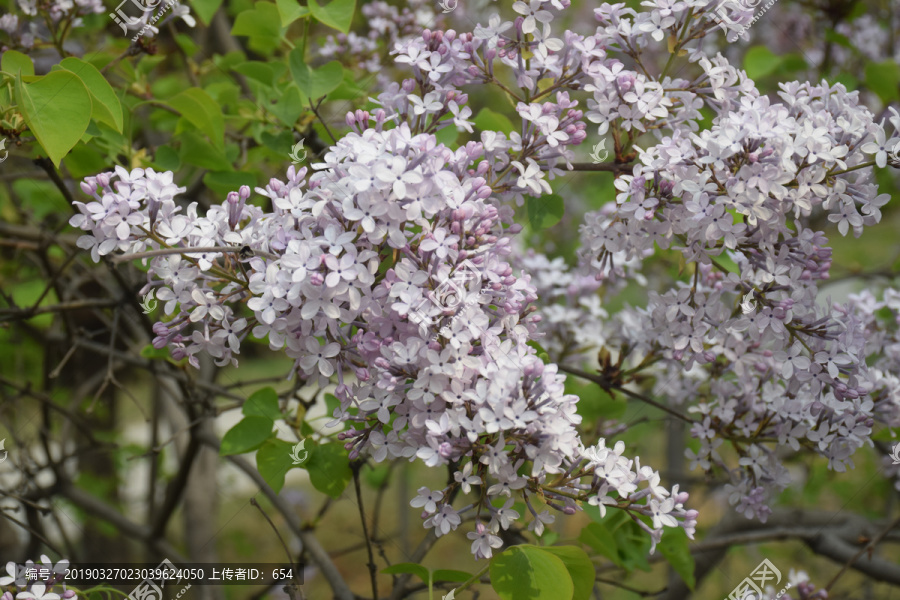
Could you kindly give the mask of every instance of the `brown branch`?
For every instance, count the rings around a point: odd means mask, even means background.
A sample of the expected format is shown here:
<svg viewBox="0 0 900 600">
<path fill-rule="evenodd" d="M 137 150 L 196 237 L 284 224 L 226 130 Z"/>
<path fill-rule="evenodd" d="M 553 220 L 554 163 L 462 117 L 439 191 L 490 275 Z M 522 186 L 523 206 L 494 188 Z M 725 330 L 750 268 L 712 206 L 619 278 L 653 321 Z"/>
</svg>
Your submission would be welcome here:
<svg viewBox="0 0 900 600">
<path fill-rule="evenodd" d="M 354 461 L 351 466 L 358 507 L 368 556 L 368 565 L 373 595 L 373 600 L 378 600 L 377 573 L 377 567 L 375 563 L 366 517 L 363 506 L 363 501 L 359 479 L 359 472 L 365 461 Z"/>
<path fill-rule="evenodd" d="M 599 375 L 592 374 L 576 368 L 560 364 L 558 366 L 559 370 L 596 383 L 605 389 L 614 390 L 618 391 L 631 398 L 638 400 L 655 407 L 685 422 L 695 424 L 694 420 L 669 407 L 641 394 L 632 391 L 620 385 L 610 385 L 610 381 Z"/>
<path fill-rule="evenodd" d="M 227 459 L 252 479 L 283 517 L 288 526 L 301 541 L 305 550 L 331 587 L 336 600 L 357 600 L 355 596 L 334 564 L 312 531 L 305 529 L 295 513 L 280 496 L 275 493 L 258 472 L 246 459 L 240 456 L 228 456 Z M 221 444 L 218 439 L 206 433 L 202 433 L 198 435 L 201 442 L 215 448 L 217 452 Z"/>
<path fill-rule="evenodd" d="M 630 163 L 603 162 L 605 163 L 572 163 L 572 171 L 589 171 L 612 172 L 616 174 L 628 172 L 632 170 L 634 165 Z"/>
</svg>

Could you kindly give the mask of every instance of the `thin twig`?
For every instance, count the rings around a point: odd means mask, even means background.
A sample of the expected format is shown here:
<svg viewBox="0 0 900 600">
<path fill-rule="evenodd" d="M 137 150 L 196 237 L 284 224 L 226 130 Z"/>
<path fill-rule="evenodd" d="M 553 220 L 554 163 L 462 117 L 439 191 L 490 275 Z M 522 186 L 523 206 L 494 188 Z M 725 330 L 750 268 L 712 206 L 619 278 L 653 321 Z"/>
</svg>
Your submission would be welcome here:
<svg viewBox="0 0 900 600">
<path fill-rule="evenodd" d="M 576 368 L 563 365 L 558 365 L 559 370 L 586 379 L 611 390 L 620 391 L 625 395 L 653 406 L 675 417 L 688 423 L 695 424 L 694 420 L 648 397 L 630 390 L 620 385 L 610 385 L 609 381 L 601 376 L 589 373 Z"/>
<path fill-rule="evenodd" d="M 293 567 L 294 561 L 288 548 L 280 533 L 272 521 L 258 503 L 254 497 L 250 497 L 250 504 L 257 508 L 259 511 L 267 521 L 280 541 L 288 559 L 288 564 Z M 287 592 L 292 600 L 297 600 L 296 593 L 299 589 L 299 587 L 295 581 L 290 584 L 284 586 L 284 591 Z M 301 600 L 302 600 L 302 590 L 301 592 Z"/>
<path fill-rule="evenodd" d="M 900 515 L 892 523 L 877 536 L 859 550 L 850 560 L 845 563 L 842 567 L 828 583 L 823 589 L 829 592 L 832 587 L 848 568 L 852 566 L 864 553 L 872 551 L 891 530 L 900 525 Z"/>
<path fill-rule="evenodd" d="M 358 506 L 368 555 L 368 565 L 370 576 L 373 595 L 373 600 L 378 600 L 378 593 L 376 575 L 377 570 L 372 549 L 363 503 L 359 478 L 359 471 L 364 463 L 361 461 L 356 461 L 351 465 Z"/>
</svg>

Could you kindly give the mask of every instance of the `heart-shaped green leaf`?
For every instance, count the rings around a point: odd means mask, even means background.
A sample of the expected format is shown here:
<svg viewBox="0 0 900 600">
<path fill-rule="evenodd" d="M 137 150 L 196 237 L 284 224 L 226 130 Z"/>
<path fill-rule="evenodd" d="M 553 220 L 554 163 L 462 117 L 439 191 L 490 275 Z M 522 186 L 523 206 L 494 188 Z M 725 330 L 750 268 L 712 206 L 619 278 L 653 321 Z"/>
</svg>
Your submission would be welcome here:
<svg viewBox="0 0 900 600">
<path fill-rule="evenodd" d="M 32 83 L 24 83 L 20 75 L 16 75 L 15 90 L 16 103 L 30 130 L 55 166 L 58 167 L 62 159 L 78 142 L 86 130 L 91 118 L 92 104 L 91 95 L 79 77 L 68 71 L 61 70 L 51 72 Z"/>
<path fill-rule="evenodd" d="M 292 445 L 285 441 L 273 438 L 265 441 L 259 449 L 256 456 L 257 468 L 259 472 L 276 494 L 280 492 L 285 482 L 285 475 L 294 465 L 291 455 Z"/>
<path fill-rule="evenodd" d="M 214 145 L 221 149 L 224 145 L 224 118 L 220 106 L 203 90 L 199 88 L 190 88 L 165 101 L 167 104 L 176 110 L 196 127 L 210 138 Z"/>
<path fill-rule="evenodd" d="M 298 19 L 310 15 L 310 9 L 299 4 L 297 0 L 276 0 L 277 9 L 281 19 L 281 26 L 286 27 Z"/>
<path fill-rule="evenodd" d="M 341 64 L 337 61 L 332 61 L 316 69 L 311 69 L 303 60 L 303 53 L 299 47 L 290 52 L 289 63 L 292 76 L 298 88 L 303 94 L 314 102 L 337 88 L 342 83 L 344 74 Z"/>
<path fill-rule="evenodd" d="M 21 72 L 22 76 L 34 76 L 34 66 L 30 57 L 14 50 L 6 50 L 0 58 L 0 70 L 11 75 L 15 75 Z"/>
<path fill-rule="evenodd" d="M 93 100 L 92 116 L 95 120 L 106 123 L 121 133 L 123 125 L 123 116 L 121 104 L 113 88 L 101 73 L 94 65 L 75 57 L 69 57 L 59 63 L 62 68 L 75 74 L 80 78 L 91 95 Z"/>
<path fill-rule="evenodd" d="M 273 420 L 260 416 L 249 416 L 244 418 L 228 431 L 223 437 L 220 448 L 220 455 L 225 456 L 249 452 L 259 447 L 272 436 Z"/>
<path fill-rule="evenodd" d="M 494 589 L 503 600 L 571 600 L 574 590 L 572 579 L 563 561 L 557 556 L 538 547 L 530 545 L 521 545 L 512 547 L 492 558 L 490 568 L 491 583 Z"/>
<path fill-rule="evenodd" d="M 322 23 L 330 27 L 338 30 L 348 34 L 356 6 L 356 0 L 333 0 L 326 5 L 321 5 L 315 0 L 308 0 L 308 5 L 314 17 Z"/>
</svg>

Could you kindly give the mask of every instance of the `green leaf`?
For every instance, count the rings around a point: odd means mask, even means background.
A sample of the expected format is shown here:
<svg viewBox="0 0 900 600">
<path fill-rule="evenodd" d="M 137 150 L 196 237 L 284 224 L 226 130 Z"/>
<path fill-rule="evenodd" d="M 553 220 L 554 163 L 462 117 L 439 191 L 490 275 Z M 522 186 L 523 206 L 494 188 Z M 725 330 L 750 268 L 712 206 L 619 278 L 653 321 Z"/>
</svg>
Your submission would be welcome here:
<svg viewBox="0 0 900 600">
<path fill-rule="evenodd" d="M 288 157 L 292 149 L 294 142 L 293 134 L 289 131 L 282 131 L 276 135 L 274 135 L 267 131 L 260 132 L 260 141 L 264 146 L 282 157 Z"/>
<path fill-rule="evenodd" d="M 107 169 L 109 164 L 106 156 L 95 148 L 95 143 L 89 146 L 82 143 L 79 143 L 71 150 L 64 160 L 65 165 L 71 176 L 76 179 L 80 179 L 103 171 Z"/>
<path fill-rule="evenodd" d="M 310 449 L 310 455 L 305 466 L 309 473 L 311 482 L 317 490 L 337 499 L 343 492 L 350 480 L 352 475 L 349 463 L 348 452 L 341 443 L 328 443 Z"/>
<path fill-rule="evenodd" d="M 438 131 L 435 135 L 437 142 L 449 147 L 455 144 L 455 142 L 458 137 L 460 132 L 457 130 L 456 126 L 452 124 Z"/>
<path fill-rule="evenodd" d="M 289 63 L 292 76 L 299 90 L 310 99 L 314 101 L 334 90 L 342 83 L 344 74 L 341 64 L 337 61 L 332 61 L 316 69 L 312 69 L 304 63 L 302 49 L 296 48 L 290 52 Z"/>
<path fill-rule="evenodd" d="M 622 518 L 627 519 L 620 527 L 614 529 L 613 534 L 618 545 L 624 568 L 630 572 L 635 569 L 639 569 L 649 572 L 651 568 L 647 560 L 651 542 L 645 532 L 621 510 Z"/>
<path fill-rule="evenodd" d="M 310 10 L 305 6 L 300 5 L 297 0 L 276 0 L 276 4 L 281 21 L 282 27 L 286 27 L 298 19 L 306 16 L 310 14 Z"/>
<path fill-rule="evenodd" d="M 243 11 L 237 15 L 231 34 L 238 36 L 246 36 L 281 39 L 282 34 L 281 20 L 276 4 L 269 2 L 256 2 L 253 9 Z"/>
<path fill-rule="evenodd" d="M 564 201 L 562 197 L 556 194 L 549 194 L 538 198 L 530 197 L 526 197 L 526 208 L 530 225 L 535 232 L 544 230 L 555 225 L 561 220 L 564 213 Z"/>
<path fill-rule="evenodd" d="M 53 71 L 31 83 L 23 83 L 21 75 L 16 75 L 15 90 L 16 104 L 30 130 L 55 166 L 58 168 L 61 160 L 79 141 L 86 130 L 91 118 L 92 106 L 91 95 L 82 82 L 75 74 L 67 71 Z"/>
<path fill-rule="evenodd" d="M 242 413 L 247 416 L 262 416 L 268 418 L 273 421 L 282 418 L 278 403 L 278 396 L 276 391 L 271 387 L 265 387 L 253 393 L 245 402 L 242 408 Z"/>
<path fill-rule="evenodd" d="M 368 467 L 363 470 L 361 474 L 368 485 L 374 488 L 380 488 L 385 482 L 390 474 L 390 466 L 386 464 L 380 464 L 373 467 Z"/>
<path fill-rule="evenodd" d="M 265 85 L 270 87 L 274 86 L 280 73 L 276 74 L 275 65 L 284 66 L 278 63 L 269 63 L 261 61 L 248 61 L 232 66 L 233 70 L 247 77 L 255 80 Z"/>
<path fill-rule="evenodd" d="M 849 49 L 853 49 L 855 47 L 847 36 L 829 28 L 825 30 L 824 38 L 828 42 L 835 43 Z"/>
<path fill-rule="evenodd" d="M 299 91 L 295 85 L 290 85 L 285 91 L 282 96 L 275 105 L 267 105 L 268 110 L 274 114 L 278 119 L 288 127 L 293 128 L 298 119 L 305 111 Z"/>
<path fill-rule="evenodd" d="M 199 47 L 188 34 L 177 33 L 175 37 L 175 41 L 187 57 L 191 57 L 195 55 L 199 48 Z"/>
<path fill-rule="evenodd" d="M 233 169 L 232 164 L 221 150 L 193 131 L 181 133 L 181 147 L 179 157 L 182 162 L 213 171 L 228 171 Z"/>
<path fill-rule="evenodd" d="M 220 448 L 220 456 L 226 456 L 245 453 L 256 449 L 272 436 L 273 421 L 267 417 L 257 416 L 246 416 L 223 436 Z"/>
<path fill-rule="evenodd" d="M 433 581 L 437 582 L 442 581 L 458 582 L 462 583 L 471 579 L 472 575 L 466 572 L 455 570 L 443 569 L 439 569 L 432 572 Z"/>
<path fill-rule="evenodd" d="M 591 596 L 594 585 L 596 574 L 593 564 L 587 554 L 579 547 L 569 545 L 565 546 L 553 546 L 541 547 L 544 551 L 549 552 L 562 560 L 572 580 L 574 588 L 572 600 L 589 600 Z"/>
<path fill-rule="evenodd" d="M 349 32 L 356 5 L 356 0 L 333 0 L 326 5 L 322 6 L 315 0 L 308 0 L 308 5 L 314 17 L 320 22 L 345 34 Z"/>
<path fill-rule="evenodd" d="M 224 147 L 224 119 L 221 108 L 205 91 L 199 88 L 191 87 L 164 102 L 176 110 L 187 120 L 209 137 L 210 141 L 220 149 Z"/>
<path fill-rule="evenodd" d="M 94 65 L 75 57 L 70 57 L 62 60 L 59 64 L 62 68 L 73 73 L 79 77 L 91 95 L 93 100 L 92 117 L 96 120 L 107 124 L 114 128 L 117 132 L 121 133 L 123 125 L 123 116 L 121 104 L 113 88 L 106 79 Z"/>
<path fill-rule="evenodd" d="M 210 24 L 213 17 L 221 5 L 223 0 L 191 0 L 190 5 L 193 11 L 204 25 L 208 27 Z"/>
<path fill-rule="evenodd" d="M 581 532 L 578 539 L 583 543 L 589 546 L 599 554 L 610 559 L 618 566 L 622 566 L 622 562 L 618 552 L 618 546 L 614 537 L 604 524 L 594 522 L 588 524 Z"/>
<path fill-rule="evenodd" d="M 695 562 L 689 548 L 688 537 L 682 528 L 666 528 L 661 541 L 657 544 L 657 548 L 690 589 L 694 590 L 696 582 L 694 574 Z"/>
<path fill-rule="evenodd" d="M 775 55 L 766 47 L 761 45 L 750 48 L 746 53 L 744 59 L 744 68 L 748 77 L 755 80 L 771 73 L 777 69 L 782 59 Z"/>
<path fill-rule="evenodd" d="M 398 563 L 381 570 L 381 573 L 386 574 L 414 574 L 427 584 L 429 580 L 429 569 L 416 563 Z"/>
<path fill-rule="evenodd" d="M 900 86 L 900 65 L 890 60 L 879 63 L 868 62 L 865 67 L 865 82 L 868 87 L 880 97 L 882 101 L 886 104 L 894 100 L 900 99 L 900 92 L 898 92 L 898 86 Z"/>
<path fill-rule="evenodd" d="M 181 161 L 176 151 L 170 145 L 164 145 L 157 148 L 156 149 L 154 161 L 161 170 L 166 170 L 177 171 L 181 165 Z"/>
<path fill-rule="evenodd" d="M 504 115 L 496 112 L 488 108 L 484 108 L 479 111 L 478 115 L 472 120 L 477 128 L 482 131 L 498 131 L 502 132 L 508 136 L 514 129 L 512 122 Z"/>
<path fill-rule="evenodd" d="M 140 351 L 140 356 L 152 360 L 166 360 L 169 356 L 168 347 L 157 349 L 151 344 L 149 344 Z"/>
<path fill-rule="evenodd" d="M 284 486 L 286 473 L 294 466 L 291 456 L 292 445 L 285 441 L 273 438 L 265 441 L 259 449 L 256 455 L 257 470 L 277 495 Z"/>
<path fill-rule="evenodd" d="M 257 184 L 257 180 L 253 173 L 236 171 L 212 171 L 205 174 L 203 178 L 204 185 L 222 197 L 226 196 L 228 192 L 237 190 L 243 185 L 248 185 L 252 190 Z"/>
<path fill-rule="evenodd" d="M 31 76 L 35 75 L 33 62 L 29 56 L 14 50 L 6 50 L 0 58 L 0 70 L 13 76 L 20 74 L 23 76 Z"/>
<path fill-rule="evenodd" d="M 530 545 L 519 545 L 510 548 L 491 559 L 490 576 L 492 587 L 503 600 L 569 600 L 574 592 L 574 585 L 564 563 L 559 557 L 536 546 Z"/>
</svg>

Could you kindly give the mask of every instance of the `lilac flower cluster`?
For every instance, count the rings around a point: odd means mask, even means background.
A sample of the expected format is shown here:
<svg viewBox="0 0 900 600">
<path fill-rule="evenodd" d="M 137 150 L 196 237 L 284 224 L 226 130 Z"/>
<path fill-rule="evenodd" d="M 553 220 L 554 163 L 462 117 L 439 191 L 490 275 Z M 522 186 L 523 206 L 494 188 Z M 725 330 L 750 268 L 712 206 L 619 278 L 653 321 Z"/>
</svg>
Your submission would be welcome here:
<svg viewBox="0 0 900 600">
<path fill-rule="evenodd" d="M 19 565 L 14 562 L 9 562 L 5 564 L 6 575 L 0 577 L 0 587 L 12 586 L 14 591 L 6 591 L 0 596 L 0 600 L 70 600 L 77 595 L 75 591 L 67 589 L 64 580 L 69 564 L 69 560 L 61 560 L 54 565 L 50 558 L 45 555 L 41 555 L 41 564 L 36 564 L 29 559 L 24 565 Z M 55 586 L 61 586 L 60 593 L 52 591 Z M 37 579 L 28 576 L 33 573 Z"/>
<path fill-rule="evenodd" d="M 76 204 L 81 211 L 70 223 L 91 233 L 78 240 L 96 259 L 113 251 L 139 252 L 149 248 L 176 248 L 183 252 L 151 258 L 150 273 L 169 320 L 155 324 L 154 347 L 170 347 L 175 358 L 187 357 L 195 366 L 201 349 L 225 363 L 234 360 L 242 339 L 251 334 L 295 359 L 297 371 L 323 385 L 336 375 L 341 405 L 334 418 L 356 424 L 341 435 L 354 458 L 365 450 L 377 461 L 401 457 L 422 459 L 428 466 L 453 465 L 457 480 L 445 489 L 426 493 L 425 522 L 439 536 L 457 528 L 463 511 L 476 511 L 484 520 L 472 553 L 489 558 L 499 531 L 521 516 L 510 508 L 496 509 L 491 501 L 501 496 L 521 495 L 533 518 L 528 526 L 538 534 L 554 518 L 549 509 L 574 514 L 578 500 L 614 505 L 652 517 L 653 528 L 640 522 L 658 542 L 664 526 L 681 525 L 692 534 L 697 512 L 683 509 L 688 494 L 663 488 L 655 471 L 623 456 L 625 445 L 582 447 L 577 432 L 576 396 L 563 394 L 563 380 L 554 365 L 545 365 L 527 343 L 538 322 L 529 306 L 536 296 L 528 277 L 515 277 L 505 259 L 516 226 L 505 227 L 499 209 L 487 200 L 493 191 L 470 167 L 484 152 L 474 145 L 456 152 L 437 144 L 432 133 L 412 134 L 408 122 L 385 131 L 386 111 L 378 110 L 373 117 L 360 111 L 347 117 L 354 129 L 332 147 L 306 185 L 306 169 L 289 170 L 287 184 L 275 179 L 257 192 L 272 199 L 272 214 L 246 203 L 251 191 L 245 187 L 200 217 L 192 203 L 182 215 L 172 198 L 184 189 L 173 186 L 171 173 L 119 169 L 87 179 L 81 188 L 96 201 Z M 479 302 L 466 303 L 460 318 L 453 318 L 456 305 L 442 304 L 437 290 L 465 264 L 478 271 Z M 227 251 L 188 253 L 188 248 L 250 246 L 258 255 L 244 261 Z M 475 485 L 488 487 L 464 508 L 451 506 L 458 488 L 468 494 Z M 253 312 L 251 319 L 239 318 L 240 303 Z"/>
</svg>

